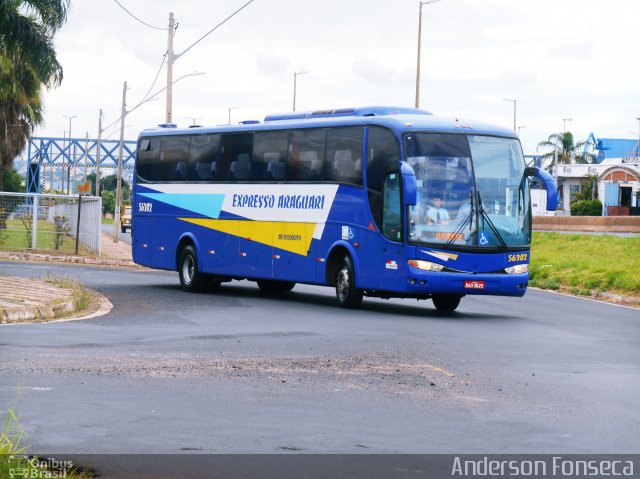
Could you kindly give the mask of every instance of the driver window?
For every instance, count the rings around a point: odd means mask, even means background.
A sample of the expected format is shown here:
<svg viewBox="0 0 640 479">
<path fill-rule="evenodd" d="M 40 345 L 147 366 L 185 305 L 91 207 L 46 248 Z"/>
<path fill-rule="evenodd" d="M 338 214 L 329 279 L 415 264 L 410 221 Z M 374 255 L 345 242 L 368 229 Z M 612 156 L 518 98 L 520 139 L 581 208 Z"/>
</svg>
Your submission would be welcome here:
<svg viewBox="0 0 640 479">
<path fill-rule="evenodd" d="M 385 178 L 383 188 L 383 207 L 382 232 L 384 236 L 393 241 L 402 242 L 402 228 L 400 182 L 400 176 L 398 172 L 388 174 Z"/>
</svg>

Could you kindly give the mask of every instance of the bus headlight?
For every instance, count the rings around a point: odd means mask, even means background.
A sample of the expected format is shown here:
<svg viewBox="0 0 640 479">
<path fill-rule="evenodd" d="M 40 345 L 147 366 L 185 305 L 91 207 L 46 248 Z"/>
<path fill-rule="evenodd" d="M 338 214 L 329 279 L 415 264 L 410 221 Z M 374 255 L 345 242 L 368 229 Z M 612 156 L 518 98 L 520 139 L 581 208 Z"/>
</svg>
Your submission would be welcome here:
<svg viewBox="0 0 640 479">
<path fill-rule="evenodd" d="M 443 266 L 435 263 L 421 260 L 411 259 L 413 260 L 408 260 L 408 265 L 421 270 L 434 271 L 441 271 L 443 268 Z"/>
<path fill-rule="evenodd" d="M 528 264 L 518 264 L 520 265 L 516 265 L 505 268 L 506 273 L 511 274 L 520 274 L 528 272 Z"/>
</svg>

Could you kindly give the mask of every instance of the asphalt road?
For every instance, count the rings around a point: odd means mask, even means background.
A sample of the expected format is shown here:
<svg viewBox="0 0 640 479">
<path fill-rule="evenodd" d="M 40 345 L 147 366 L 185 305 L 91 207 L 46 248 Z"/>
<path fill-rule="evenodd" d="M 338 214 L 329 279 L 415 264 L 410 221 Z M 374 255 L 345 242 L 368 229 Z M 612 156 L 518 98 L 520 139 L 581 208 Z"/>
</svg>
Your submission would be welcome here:
<svg viewBox="0 0 640 479">
<path fill-rule="evenodd" d="M 464 297 L 457 314 L 437 314 L 430 302 L 365 300 L 362 310 L 339 310 L 331 289 L 298 285 L 289 295 L 267 297 L 251 282 L 232 283 L 216 293 L 190 294 L 180 291 L 176 274 L 0 262 L 0 273 L 27 277 L 71 276 L 108 297 L 115 306 L 109 315 L 95 319 L 51 324 L 2 326 L 0 330 L 0 410 L 17 409 L 34 451 L 61 451 L 65 453 L 279 453 L 606 453 L 637 452 L 640 441 L 640 315 L 638 310 L 533 290 L 523 298 Z"/>
</svg>

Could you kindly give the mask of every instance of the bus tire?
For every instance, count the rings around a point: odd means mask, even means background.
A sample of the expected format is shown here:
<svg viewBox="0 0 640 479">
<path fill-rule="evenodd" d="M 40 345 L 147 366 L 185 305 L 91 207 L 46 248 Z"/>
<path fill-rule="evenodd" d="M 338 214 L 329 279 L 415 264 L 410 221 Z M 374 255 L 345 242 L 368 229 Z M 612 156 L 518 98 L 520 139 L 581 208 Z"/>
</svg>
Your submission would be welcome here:
<svg viewBox="0 0 640 479">
<path fill-rule="evenodd" d="M 178 268 L 179 276 L 182 289 L 189 292 L 202 292 L 207 286 L 208 280 L 207 276 L 199 271 L 196 251 L 194 247 L 189 244 L 182 249 L 180 254 Z"/>
<path fill-rule="evenodd" d="M 357 308 L 361 305 L 363 297 L 363 291 L 356 288 L 356 278 L 352 260 L 350 256 L 346 254 L 339 263 L 336 274 L 336 280 L 335 284 L 337 300 L 341 307 L 349 309 Z"/>
<path fill-rule="evenodd" d="M 258 280 L 257 284 L 260 290 L 266 293 L 281 292 L 286 292 L 291 291 L 294 287 L 296 283 L 287 281 L 263 280 Z"/>
<path fill-rule="evenodd" d="M 455 311 L 459 304 L 462 297 L 461 295 L 439 294 L 434 294 L 432 298 L 433 303 L 436 309 L 441 312 L 451 312 Z"/>
<path fill-rule="evenodd" d="M 126 228 L 125 226 L 121 226 L 121 231 L 122 233 L 126 233 Z"/>
</svg>

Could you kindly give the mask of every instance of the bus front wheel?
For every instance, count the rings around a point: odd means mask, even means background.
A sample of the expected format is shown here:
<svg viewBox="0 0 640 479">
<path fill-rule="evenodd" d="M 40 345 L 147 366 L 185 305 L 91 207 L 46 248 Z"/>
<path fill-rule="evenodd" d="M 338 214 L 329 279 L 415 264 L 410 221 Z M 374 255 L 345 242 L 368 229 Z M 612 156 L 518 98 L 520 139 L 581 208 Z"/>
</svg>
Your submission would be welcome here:
<svg viewBox="0 0 640 479">
<path fill-rule="evenodd" d="M 458 295 L 438 294 L 434 294 L 432 298 L 433 303 L 435 307 L 438 311 L 445 312 L 454 312 L 459 305 L 462 296 Z"/>
<path fill-rule="evenodd" d="M 361 305 L 363 297 L 363 291 L 356 288 L 355 274 L 352 260 L 351 260 L 350 256 L 344 256 L 338 266 L 335 285 L 336 291 L 336 297 L 341 307 L 352 309 L 357 308 Z"/>
<path fill-rule="evenodd" d="M 178 269 L 181 286 L 183 290 L 190 292 L 202 292 L 207 286 L 208 280 L 207 276 L 199 271 L 197 256 L 195 249 L 192 245 L 188 245 L 182 249 L 179 260 Z"/>
</svg>

